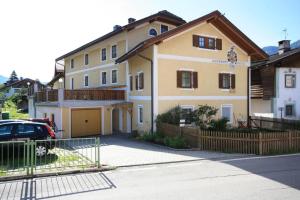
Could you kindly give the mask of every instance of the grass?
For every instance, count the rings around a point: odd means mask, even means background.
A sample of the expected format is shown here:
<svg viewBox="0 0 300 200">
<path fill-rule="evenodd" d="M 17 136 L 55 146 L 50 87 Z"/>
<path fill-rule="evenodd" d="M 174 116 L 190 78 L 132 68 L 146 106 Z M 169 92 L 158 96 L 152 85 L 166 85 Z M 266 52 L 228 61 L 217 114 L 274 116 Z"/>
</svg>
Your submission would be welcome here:
<svg viewBox="0 0 300 200">
<path fill-rule="evenodd" d="M 16 104 L 10 100 L 7 100 L 4 104 L 4 106 L 2 112 L 8 112 L 9 114 L 9 118 L 12 119 L 25 119 L 29 118 L 29 114 L 27 113 L 23 113 L 18 111 Z"/>
</svg>

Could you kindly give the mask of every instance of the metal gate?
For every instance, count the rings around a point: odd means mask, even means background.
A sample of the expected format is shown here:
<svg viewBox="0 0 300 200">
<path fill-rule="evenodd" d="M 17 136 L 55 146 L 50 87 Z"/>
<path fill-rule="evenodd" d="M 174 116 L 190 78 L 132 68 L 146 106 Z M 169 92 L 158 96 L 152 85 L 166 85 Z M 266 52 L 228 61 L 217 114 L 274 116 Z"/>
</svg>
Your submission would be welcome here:
<svg viewBox="0 0 300 200">
<path fill-rule="evenodd" d="M 65 139 L 26 141 L 18 141 L 0 142 L 0 178 L 14 176 L 32 176 L 36 174 L 40 174 L 69 172 L 81 170 L 82 171 L 95 168 L 100 168 L 100 138 L 77 138 L 75 139 Z"/>
</svg>

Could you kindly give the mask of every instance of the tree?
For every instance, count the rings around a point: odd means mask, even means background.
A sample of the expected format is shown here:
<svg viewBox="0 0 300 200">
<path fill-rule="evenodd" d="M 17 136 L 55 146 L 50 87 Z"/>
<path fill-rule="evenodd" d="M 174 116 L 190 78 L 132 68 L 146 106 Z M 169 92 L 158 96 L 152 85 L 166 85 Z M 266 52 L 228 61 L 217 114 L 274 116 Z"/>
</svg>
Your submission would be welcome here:
<svg viewBox="0 0 300 200">
<path fill-rule="evenodd" d="M 198 126 L 202 128 L 206 128 L 210 127 L 211 122 L 213 118 L 216 114 L 218 110 L 218 109 L 212 106 L 206 105 L 199 105 L 199 107 L 194 111 L 194 115 L 195 121 Z"/>
<path fill-rule="evenodd" d="M 6 82 L 9 84 L 13 83 L 19 80 L 19 79 L 15 71 L 16 70 L 13 70 L 10 76 L 8 81 Z"/>
</svg>

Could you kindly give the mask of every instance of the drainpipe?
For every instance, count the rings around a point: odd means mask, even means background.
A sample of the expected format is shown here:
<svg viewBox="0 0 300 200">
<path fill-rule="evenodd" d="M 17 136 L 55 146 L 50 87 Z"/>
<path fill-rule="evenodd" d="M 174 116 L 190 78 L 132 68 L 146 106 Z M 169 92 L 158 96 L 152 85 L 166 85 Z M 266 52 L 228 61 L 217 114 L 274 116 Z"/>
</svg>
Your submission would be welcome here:
<svg viewBox="0 0 300 200">
<path fill-rule="evenodd" d="M 249 77 L 251 70 L 250 72 L 251 68 L 249 66 L 247 69 L 247 126 L 249 129 L 251 125 L 250 114 L 250 93 L 251 81 Z"/>
<path fill-rule="evenodd" d="M 154 126 L 153 128 L 154 124 L 154 103 L 153 96 L 154 92 L 153 83 L 154 82 L 153 79 L 153 60 L 144 56 L 140 54 L 138 54 L 138 56 L 150 62 L 151 66 L 151 134 L 155 133 L 154 132 Z"/>
</svg>

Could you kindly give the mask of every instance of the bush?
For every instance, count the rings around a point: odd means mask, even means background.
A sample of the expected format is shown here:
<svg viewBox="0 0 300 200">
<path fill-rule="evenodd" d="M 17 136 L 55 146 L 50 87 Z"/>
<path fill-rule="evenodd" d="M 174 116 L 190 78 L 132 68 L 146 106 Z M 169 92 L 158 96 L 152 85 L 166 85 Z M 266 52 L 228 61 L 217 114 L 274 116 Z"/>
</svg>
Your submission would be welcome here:
<svg viewBox="0 0 300 200">
<path fill-rule="evenodd" d="M 169 137 L 165 137 L 164 139 L 164 143 L 167 147 L 168 146 L 172 148 L 181 149 L 187 148 L 187 144 L 185 140 L 183 140 L 185 139 L 179 136 L 177 136 L 173 138 Z"/>
<path fill-rule="evenodd" d="M 156 121 L 157 125 L 159 125 L 159 123 L 166 123 L 170 124 L 179 125 L 180 120 L 182 112 L 182 109 L 178 106 L 176 106 L 176 107 L 169 110 L 168 112 L 158 115 Z"/>
<path fill-rule="evenodd" d="M 211 120 L 210 125 L 210 129 L 221 130 L 226 130 L 227 126 L 227 123 L 229 120 L 225 118 L 221 118 L 221 119 L 214 120 L 216 119 Z"/>
</svg>

